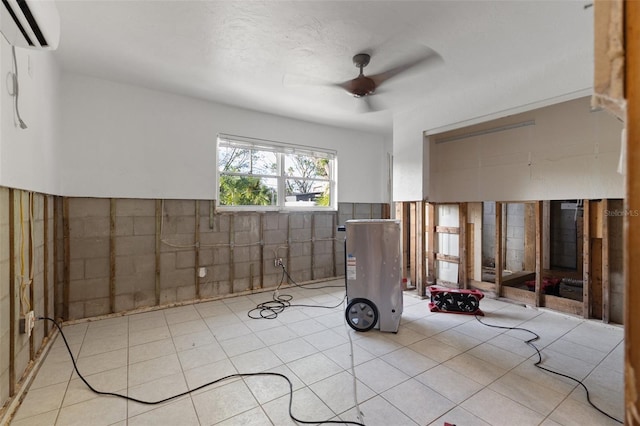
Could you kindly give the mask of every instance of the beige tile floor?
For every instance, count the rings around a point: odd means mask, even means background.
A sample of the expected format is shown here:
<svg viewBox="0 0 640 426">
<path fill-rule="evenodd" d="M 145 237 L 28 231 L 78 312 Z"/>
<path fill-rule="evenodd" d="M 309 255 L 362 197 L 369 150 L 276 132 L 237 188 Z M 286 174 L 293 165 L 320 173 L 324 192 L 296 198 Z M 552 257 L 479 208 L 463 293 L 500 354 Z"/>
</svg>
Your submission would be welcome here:
<svg viewBox="0 0 640 426">
<path fill-rule="evenodd" d="M 293 383 L 293 414 L 303 420 L 357 420 L 353 389 L 355 372 L 359 405 L 366 426 L 415 425 L 549 425 L 616 425 L 589 406 L 583 390 L 571 381 L 534 368 L 535 352 L 522 341 L 530 336 L 521 331 L 495 329 L 484 326 L 470 316 L 429 312 L 426 301 L 405 293 L 402 322 L 398 333 L 354 332 L 343 323 L 344 308 L 291 307 L 274 319 L 249 319 L 247 311 L 272 295 L 264 293 L 64 326 L 64 330 L 82 374 L 96 389 L 121 393 L 144 400 L 156 400 L 180 393 L 232 373 L 269 371 L 285 374 Z M 62 339 L 58 336 L 13 420 L 12 426 L 85 425 L 295 425 L 288 417 L 289 392 L 285 379 L 272 376 L 256 376 L 227 380 L 160 405 L 146 405 L 92 393 L 74 372 Z M 540 334 L 544 365 L 584 380 L 596 405 L 620 419 L 623 412 L 623 328 L 484 298 L 481 303 L 487 323 L 528 328 Z M 340 288 L 310 289 L 286 289 L 294 298 L 293 303 L 337 305 L 345 293 Z M 351 366 L 349 335 L 353 342 L 354 370 Z M 322 284 L 342 285 L 341 279 Z"/>
</svg>

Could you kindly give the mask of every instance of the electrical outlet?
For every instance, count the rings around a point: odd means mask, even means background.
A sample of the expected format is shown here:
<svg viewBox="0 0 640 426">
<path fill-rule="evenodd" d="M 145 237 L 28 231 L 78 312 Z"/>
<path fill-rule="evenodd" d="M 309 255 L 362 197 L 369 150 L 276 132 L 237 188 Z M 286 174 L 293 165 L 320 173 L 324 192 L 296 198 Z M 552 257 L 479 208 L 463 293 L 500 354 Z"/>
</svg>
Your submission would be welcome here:
<svg viewBox="0 0 640 426">
<path fill-rule="evenodd" d="M 198 276 L 201 278 L 203 278 L 205 277 L 207 273 L 207 269 L 204 267 L 200 267 L 198 272 Z"/>
<path fill-rule="evenodd" d="M 33 329 L 35 325 L 35 316 L 34 311 L 31 311 L 27 313 L 26 318 L 26 331 L 28 336 L 30 337 Z"/>
<path fill-rule="evenodd" d="M 29 338 L 31 336 L 31 332 L 35 325 L 35 316 L 34 311 L 29 311 L 24 318 L 19 319 L 19 330 L 21 334 L 25 334 L 25 332 Z"/>
<path fill-rule="evenodd" d="M 274 261 L 274 266 L 277 267 L 283 266 L 283 262 L 282 258 L 276 258 Z"/>
</svg>

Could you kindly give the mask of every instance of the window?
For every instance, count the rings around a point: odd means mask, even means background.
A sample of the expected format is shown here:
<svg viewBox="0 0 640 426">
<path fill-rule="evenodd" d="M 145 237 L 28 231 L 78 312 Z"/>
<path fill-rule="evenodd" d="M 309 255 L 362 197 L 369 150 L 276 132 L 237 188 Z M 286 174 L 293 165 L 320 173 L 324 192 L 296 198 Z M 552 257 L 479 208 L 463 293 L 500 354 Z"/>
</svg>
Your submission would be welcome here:
<svg viewBox="0 0 640 426">
<path fill-rule="evenodd" d="M 218 135 L 218 207 L 241 208 L 247 207 L 265 209 L 303 208 L 322 209 L 334 209 L 337 203 L 336 188 L 336 155 L 335 151 L 242 137 L 225 135 Z"/>
</svg>

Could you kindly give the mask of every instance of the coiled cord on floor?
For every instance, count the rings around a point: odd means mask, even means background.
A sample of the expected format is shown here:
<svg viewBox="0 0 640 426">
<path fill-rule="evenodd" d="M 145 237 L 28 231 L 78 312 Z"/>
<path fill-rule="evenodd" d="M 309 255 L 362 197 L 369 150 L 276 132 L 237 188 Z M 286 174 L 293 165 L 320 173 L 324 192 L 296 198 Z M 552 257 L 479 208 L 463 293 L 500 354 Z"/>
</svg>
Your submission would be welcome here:
<svg viewBox="0 0 640 426">
<path fill-rule="evenodd" d="M 148 405 L 158 405 L 169 401 L 192 393 L 217 383 L 230 379 L 257 376 L 264 376 L 279 377 L 285 380 L 289 386 L 289 397 L 288 412 L 289 416 L 293 421 L 304 424 L 344 424 L 362 426 L 366 426 L 362 423 L 344 420 L 344 421 L 331 420 L 309 421 L 300 419 L 293 415 L 292 411 L 293 399 L 293 386 L 291 380 L 284 374 L 272 372 L 242 373 L 231 374 L 212 381 L 187 391 L 155 401 L 147 401 L 117 393 L 97 390 L 85 379 L 78 369 L 76 361 L 61 326 L 54 319 L 47 317 L 38 317 L 38 320 L 47 320 L 53 323 L 58 329 L 66 347 L 72 362 L 75 371 L 78 376 L 91 391 L 99 395 L 111 396 L 138 403 Z"/>
<path fill-rule="evenodd" d="M 534 364 L 535 367 L 545 371 L 571 380 L 577 383 L 585 390 L 588 403 L 600 413 L 614 421 L 623 424 L 623 422 L 604 411 L 595 405 L 591 400 L 589 391 L 585 384 L 580 380 L 566 374 L 549 369 L 541 365 L 542 361 L 542 357 L 540 349 L 533 343 L 541 338 L 539 335 L 533 331 L 522 327 L 508 327 L 485 323 L 476 314 L 475 316 L 476 320 L 482 324 L 489 327 L 494 328 L 508 330 L 517 330 L 526 332 L 531 334 L 533 337 L 524 341 L 529 346 L 533 348 L 536 352 L 538 359 Z"/>
<path fill-rule="evenodd" d="M 346 297 L 346 292 L 344 297 L 338 304 L 331 306 L 303 304 L 292 304 L 293 295 L 287 294 L 280 294 L 279 290 L 285 281 L 285 277 L 287 277 L 287 281 L 296 287 L 306 290 L 314 290 L 328 288 L 344 288 L 344 285 L 330 285 L 307 287 L 313 283 L 303 285 L 299 284 L 292 278 L 284 265 L 280 263 L 282 270 L 282 274 L 280 282 L 272 294 L 272 300 L 260 303 L 254 308 L 247 312 L 248 317 L 254 319 L 276 319 L 280 313 L 284 312 L 288 307 L 310 307 L 328 309 L 333 309 L 342 305 Z"/>
</svg>

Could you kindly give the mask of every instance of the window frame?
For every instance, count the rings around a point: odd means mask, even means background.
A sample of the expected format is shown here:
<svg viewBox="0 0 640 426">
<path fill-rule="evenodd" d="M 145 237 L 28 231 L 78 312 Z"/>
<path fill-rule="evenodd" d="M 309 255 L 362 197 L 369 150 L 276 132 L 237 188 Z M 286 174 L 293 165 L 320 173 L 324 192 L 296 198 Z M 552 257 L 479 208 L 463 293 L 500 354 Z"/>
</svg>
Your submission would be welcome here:
<svg viewBox="0 0 640 426">
<path fill-rule="evenodd" d="M 222 211 L 336 211 L 338 203 L 337 184 L 337 151 L 329 149 L 273 141 L 220 133 L 216 139 L 216 179 L 215 186 L 216 208 Z M 264 179 L 276 179 L 276 203 L 271 205 L 221 205 L 220 200 L 220 188 L 221 176 L 249 176 Z M 257 151 L 267 151 L 276 153 L 277 172 L 272 175 L 268 175 L 239 172 L 223 172 L 220 168 L 220 150 L 222 146 L 227 146 Z M 292 179 L 311 181 L 326 182 L 329 187 L 330 200 L 328 206 L 310 205 L 295 206 L 286 204 L 286 181 Z M 316 177 L 303 177 L 289 176 L 285 169 L 285 157 L 291 154 L 300 154 L 329 160 L 328 179 L 323 179 Z"/>
</svg>

